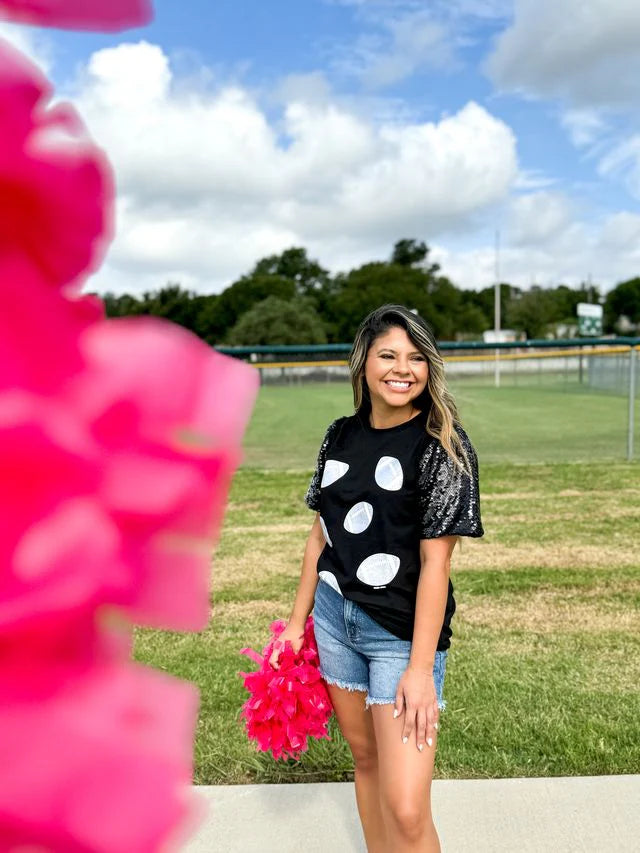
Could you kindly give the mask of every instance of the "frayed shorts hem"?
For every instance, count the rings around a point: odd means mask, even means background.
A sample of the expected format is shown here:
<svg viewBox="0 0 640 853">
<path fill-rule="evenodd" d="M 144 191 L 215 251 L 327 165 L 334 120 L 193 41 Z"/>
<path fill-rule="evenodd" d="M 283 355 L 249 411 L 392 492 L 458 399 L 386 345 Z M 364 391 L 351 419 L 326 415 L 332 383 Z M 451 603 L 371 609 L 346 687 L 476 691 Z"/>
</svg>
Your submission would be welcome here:
<svg viewBox="0 0 640 853">
<path fill-rule="evenodd" d="M 395 697 L 391 698 L 373 698 L 368 695 L 368 685 L 359 683 L 348 682 L 340 679 L 333 678 L 324 674 L 320 668 L 320 675 L 327 684 L 333 685 L 351 692 L 362 692 L 367 693 L 365 700 L 365 710 L 368 710 L 371 705 L 376 704 L 395 704 Z M 438 701 L 438 709 L 443 712 L 446 707 L 446 700 Z"/>
<path fill-rule="evenodd" d="M 326 675 L 320 670 L 320 674 L 324 681 L 328 684 L 334 685 L 340 688 L 350 691 L 359 691 L 367 693 L 368 691 L 368 685 L 364 684 L 348 682 L 340 679 L 336 679 Z"/>
<path fill-rule="evenodd" d="M 367 710 L 371 704 L 395 704 L 395 697 L 390 699 L 382 699 L 372 698 L 367 695 L 365 702 L 365 706 Z M 438 702 L 438 707 L 439 711 L 444 711 L 446 707 L 446 700 L 442 700 L 441 702 Z"/>
</svg>

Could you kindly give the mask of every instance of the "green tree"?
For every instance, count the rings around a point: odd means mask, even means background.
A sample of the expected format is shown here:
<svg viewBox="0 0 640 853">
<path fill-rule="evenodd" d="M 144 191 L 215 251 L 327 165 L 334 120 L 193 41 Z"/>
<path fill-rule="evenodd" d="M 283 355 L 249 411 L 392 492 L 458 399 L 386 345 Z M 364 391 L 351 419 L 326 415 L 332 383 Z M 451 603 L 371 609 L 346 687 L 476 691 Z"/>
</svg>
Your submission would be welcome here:
<svg viewBox="0 0 640 853">
<path fill-rule="evenodd" d="M 238 321 L 228 334 L 226 342 L 231 345 L 276 345 L 319 344 L 326 343 L 327 339 L 323 323 L 309 299 L 302 297 L 296 297 L 290 300 L 284 300 L 274 296 L 270 296 L 255 305 L 241 316 Z"/>
<path fill-rule="evenodd" d="M 511 301 L 508 305 L 508 327 L 525 332 L 529 339 L 544 337 L 550 323 L 556 319 L 556 304 L 554 295 L 552 291 L 544 289 L 534 284 L 530 290 L 521 293 L 517 299 Z"/>
<path fill-rule="evenodd" d="M 108 292 L 101 297 L 104 303 L 106 316 L 110 318 L 137 315 L 142 314 L 142 306 L 139 300 L 134 296 L 127 294 L 116 296 L 112 292 Z"/>
<path fill-rule="evenodd" d="M 277 276 L 295 282 L 296 294 L 304 296 L 312 296 L 326 284 L 330 277 L 328 271 L 321 267 L 317 261 L 309 259 L 305 248 L 299 247 L 291 247 L 279 255 L 273 255 L 258 261 L 251 275 L 258 275 Z"/>
<path fill-rule="evenodd" d="M 608 292 L 605 299 L 604 308 L 605 327 L 610 331 L 615 331 L 620 321 L 620 316 L 625 316 L 635 326 L 637 331 L 640 326 L 640 278 L 634 278 L 621 283 Z"/>
<path fill-rule="evenodd" d="M 495 286 L 491 285 L 478 291 L 465 291 L 465 299 L 468 299 L 470 304 L 478 308 L 486 319 L 483 330 L 493 329 L 494 325 Z M 506 283 L 500 283 L 500 298 L 501 324 L 502 328 L 511 328 L 510 308 L 517 300 L 522 293 L 521 289 Z"/>
<path fill-rule="evenodd" d="M 272 296 L 284 301 L 292 300 L 296 295 L 296 286 L 294 281 L 281 276 L 254 271 L 251 274 L 244 276 L 227 288 L 219 295 L 212 320 L 211 334 L 218 341 L 223 340 L 227 334 L 236 324 L 242 315 L 259 303 Z"/>
<path fill-rule="evenodd" d="M 423 241 L 418 242 L 416 239 L 401 239 L 395 243 L 390 262 L 397 265 L 410 267 L 417 266 L 423 263 L 428 255 L 429 249 Z M 432 272 L 436 272 L 440 266 L 434 263 L 430 268 Z"/>
<path fill-rule="evenodd" d="M 383 262 L 373 262 L 347 273 L 336 276 L 334 297 L 327 307 L 332 333 L 336 342 L 348 342 L 352 340 L 361 321 L 369 312 L 386 303 L 400 303 L 411 309 L 415 309 L 429 322 L 435 327 L 432 307 L 427 291 L 427 278 L 422 270 Z"/>
</svg>

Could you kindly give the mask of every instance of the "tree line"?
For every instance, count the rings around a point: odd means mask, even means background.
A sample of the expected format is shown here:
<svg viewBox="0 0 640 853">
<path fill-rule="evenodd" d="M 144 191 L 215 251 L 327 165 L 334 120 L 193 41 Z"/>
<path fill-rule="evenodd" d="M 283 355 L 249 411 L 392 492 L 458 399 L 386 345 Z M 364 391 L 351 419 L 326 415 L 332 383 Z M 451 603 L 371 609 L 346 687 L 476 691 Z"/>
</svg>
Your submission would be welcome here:
<svg viewBox="0 0 640 853">
<path fill-rule="evenodd" d="M 429 322 L 438 340 L 480 340 L 484 331 L 494 327 L 494 286 L 475 291 L 458 288 L 440 272 L 440 266 L 429 259 L 429 248 L 424 242 L 406 238 L 396 243 L 388 261 L 367 263 L 348 272 L 332 275 L 315 260 L 309 258 L 305 248 L 295 247 L 259 260 L 251 270 L 218 294 L 195 294 L 171 282 L 157 291 L 145 292 L 142 296 L 105 294 L 104 299 L 107 316 L 152 315 L 163 317 L 186 327 L 212 345 L 269 345 L 342 343 L 351 341 L 362 318 L 371 310 L 387 302 L 400 303 L 417 310 Z M 501 327 L 525 333 L 528 339 L 566 335 L 565 329 L 577 326 L 576 307 L 579 302 L 601 302 L 600 288 L 589 283 L 573 289 L 563 284 L 548 289 L 534 285 L 527 290 L 501 283 Z M 604 334 L 640 331 L 640 277 L 616 285 L 604 298 Z"/>
</svg>

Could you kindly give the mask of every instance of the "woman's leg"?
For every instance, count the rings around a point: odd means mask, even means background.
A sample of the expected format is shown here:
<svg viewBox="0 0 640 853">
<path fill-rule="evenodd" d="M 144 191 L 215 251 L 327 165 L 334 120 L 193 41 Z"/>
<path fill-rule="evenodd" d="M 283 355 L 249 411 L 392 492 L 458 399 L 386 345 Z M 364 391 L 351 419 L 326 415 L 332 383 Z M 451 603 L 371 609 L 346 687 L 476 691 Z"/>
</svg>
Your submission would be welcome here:
<svg viewBox="0 0 640 853">
<path fill-rule="evenodd" d="M 426 746 L 421 753 L 416 747 L 415 730 L 405 745 L 401 738 L 404 716 L 393 719 L 394 704 L 376 704 L 370 705 L 378 753 L 378 769 L 380 784 L 380 798 L 388 845 L 386 853 L 439 853 L 441 849 L 431 812 L 431 787 L 438 734 L 434 732 L 432 747 Z"/>
<path fill-rule="evenodd" d="M 379 798 L 379 779 L 377 745 L 370 711 L 365 711 L 365 702 L 366 692 L 352 691 L 329 684 L 327 685 L 341 732 L 349 744 L 355 762 L 355 790 L 358 809 L 367 847 L 368 853 L 387 853 L 388 849 Z"/>
</svg>

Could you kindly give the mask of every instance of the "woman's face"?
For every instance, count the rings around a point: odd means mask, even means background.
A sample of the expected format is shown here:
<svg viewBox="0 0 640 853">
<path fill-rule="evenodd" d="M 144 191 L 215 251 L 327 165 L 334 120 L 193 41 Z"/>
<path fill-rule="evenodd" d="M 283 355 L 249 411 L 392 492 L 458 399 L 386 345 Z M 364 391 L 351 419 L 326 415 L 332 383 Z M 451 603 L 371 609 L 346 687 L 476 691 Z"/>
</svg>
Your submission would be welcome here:
<svg viewBox="0 0 640 853">
<path fill-rule="evenodd" d="M 417 348 L 402 327 L 393 327 L 388 331 L 375 339 L 368 351 L 365 366 L 365 380 L 369 389 L 372 405 L 396 408 L 407 406 L 411 409 L 411 404 L 426 388 L 428 376 L 428 366 L 426 358 Z"/>
</svg>

